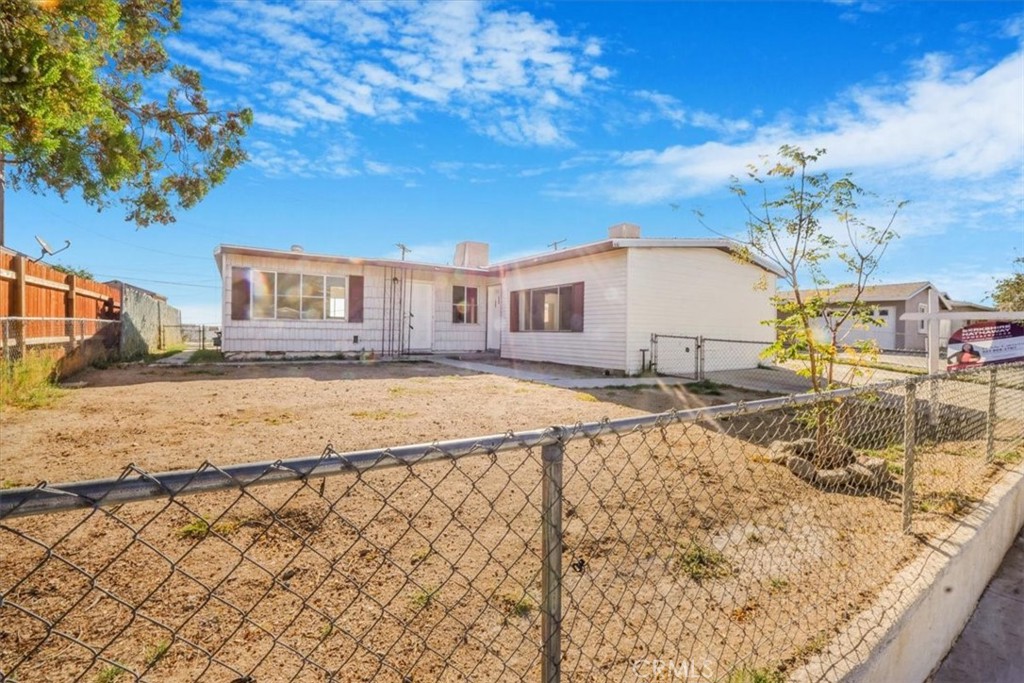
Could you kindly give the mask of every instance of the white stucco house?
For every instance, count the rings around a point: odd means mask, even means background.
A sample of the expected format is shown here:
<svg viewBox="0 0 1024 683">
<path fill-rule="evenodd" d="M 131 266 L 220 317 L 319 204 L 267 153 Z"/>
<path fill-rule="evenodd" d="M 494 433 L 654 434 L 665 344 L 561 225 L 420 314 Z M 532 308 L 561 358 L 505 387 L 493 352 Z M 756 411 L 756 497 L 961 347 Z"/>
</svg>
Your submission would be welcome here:
<svg viewBox="0 0 1024 683">
<path fill-rule="evenodd" d="M 453 266 L 309 253 L 296 246 L 289 251 L 222 244 L 214 254 L 222 278 L 223 324 L 222 350 L 229 356 L 338 354 L 372 350 L 376 354 L 499 352 L 502 358 L 582 365 L 636 374 L 642 370 L 641 349 L 649 349 L 651 333 L 695 334 L 771 342 L 773 331 L 760 323 L 773 317 L 776 273 L 768 264 L 739 259 L 737 244 L 725 239 L 641 238 L 639 226 L 623 223 L 609 228 L 608 239 L 490 265 L 487 244 L 466 241 L 457 246 Z"/>
</svg>

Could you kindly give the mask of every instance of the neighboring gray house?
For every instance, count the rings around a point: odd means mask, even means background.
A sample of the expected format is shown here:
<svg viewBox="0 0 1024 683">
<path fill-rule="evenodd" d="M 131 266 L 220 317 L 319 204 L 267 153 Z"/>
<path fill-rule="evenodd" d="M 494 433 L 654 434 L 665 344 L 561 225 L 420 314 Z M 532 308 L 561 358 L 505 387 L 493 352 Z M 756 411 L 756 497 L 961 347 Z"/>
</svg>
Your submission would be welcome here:
<svg viewBox="0 0 1024 683">
<path fill-rule="evenodd" d="M 929 294 L 935 293 L 940 311 L 954 310 L 950 299 L 928 281 L 886 284 L 865 287 L 861 300 L 874 305 L 876 318 L 883 324 L 865 328 L 847 324 L 840 332 L 841 341 L 849 344 L 870 339 L 876 341 L 881 350 L 897 350 L 926 351 L 927 329 L 925 322 L 899 320 L 904 313 L 929 312 Z M 856 292 L 852 286 L 823 290 L 819 293 L 829 301 L 839 303 L 851 300 Z M 816 290 L 801 290 L 802 298 L 819 294 Z M 781 295 L 792 299 L 793 293 L 789 292 Z"/>
<path fill-rule="evenodd" d="M 457 248 L 453 266 L 309 253 L 297 246 L 287 250 L 221 245 L 214 254 L 222 278 L 223 352 L 236 356 L 342 354 L 374 351 L 383 354 L 498 351 L 503 358 L 554 362 L 638 373 L 652 333 L 701 335 L 770 342 L 771 332 L 760 321 L 773 317 L 776 274 L 769 265 L 741 260 L 736 243 L 722 239 L 641 238 L 638 225 L 621 224 L 610 227 L 607 239 L 491 265 L 486 244 L 464 241 Z"/>
</svg>

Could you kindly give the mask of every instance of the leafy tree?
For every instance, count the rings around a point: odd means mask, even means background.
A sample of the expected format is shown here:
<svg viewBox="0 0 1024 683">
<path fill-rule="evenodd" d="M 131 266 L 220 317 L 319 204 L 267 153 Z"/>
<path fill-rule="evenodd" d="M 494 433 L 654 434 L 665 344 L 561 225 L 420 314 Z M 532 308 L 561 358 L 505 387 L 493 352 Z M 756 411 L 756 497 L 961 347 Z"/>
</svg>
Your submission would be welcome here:
<svg viewBox="0 0 1024 683">
<path fill-rule="evenodd" d="M 50 267 L 57 271 L 84 279 L 95 280 L 93 273 L 85 268 L 80 268 L 58 264 L 51 264 Z"/>
<path fill-rule="evenodd" d="M 764 260 L 777 268 L 791 293 L 776 296 L 777 317 L 764 323 L 776 328 L 776 340 L 763 355 L 779 362 L 798 360 L 805 361 L 800 372 L 809 378 L 814 392 L 824 392 L 838 386 L 837 366 L 845 353 L 854 352 L 853 373 L 864 356 L 878 350 L 872 342 L 844 343 L 844 332 L 852 327 L 879 325 L 874 307 L 863 300 L 864 291 L 891 241 L 897 236 L 892 227 L 903 203 L 896 204 L 883 227 L 873 226 L 859 215 L 859 201 L 872 195 L 853 181 L 849 173 L 835 179 L 825 172 L 813 172 L 812 167 L 826 152 L 821 148 L 808 153 L 796 146 L 783 145 L 774 159 L 765 157 L 760 164 L 748 166 L 746 184 L 735 177 L 730 189 L 739 198 L 746 215 L 745 236 L 740 239 L 742 258 Z M 817 414 L 819 449 L 831 441 L 827 406 Z M 845 272 L 846 282 L 834 283 L 826 272 L 838 264 Z"/>
<path fill-rule="evenodd" d="M 1024 311 L 1024 255 L 1013 260 L 1016 265 L 1017 272 L 1005 278 L 997 280 L 991 296 L 998 309 L 1004 311 Z"/>
<path fill-rule="evenodd" d="M 126 219 L 140 226 L 174 221 L 174 210 L 191 208 L 248 157 L 240 144 L 252 121 L 251 110 L 215 111 L 207 100 L 197 71 L 171 64 L 161 41 L 179 28 L 180 0 L 0 0 L 0 192 L 5 164 L 11 188 L 39 192 L 54 191 L 63 198 L 74 188 L 79 188 L 85 201 L 101 210 L 118 200 L 126 206 Z"/>
</svg>

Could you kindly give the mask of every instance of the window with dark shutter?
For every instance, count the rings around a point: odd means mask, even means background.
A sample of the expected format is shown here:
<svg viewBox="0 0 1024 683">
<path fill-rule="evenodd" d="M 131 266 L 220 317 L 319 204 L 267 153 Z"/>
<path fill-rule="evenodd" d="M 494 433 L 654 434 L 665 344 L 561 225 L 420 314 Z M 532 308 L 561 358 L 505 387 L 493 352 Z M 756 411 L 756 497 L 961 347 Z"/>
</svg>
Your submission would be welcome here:
<svg viewBox="0 0 1024 683">
<path fill-rule="evenodd" d="M 584 282 L 578 282 L 571 285 L 571 307 L 572 311 L 569 320 L 568 330 L 574 332 L 584 332 Z"/>
<path fill-rule="evenodd" d="M 584 282 L 512 292 L 510 302 L 510 331 L 582 332 L 584 328 Z"/>
<path fill-rule="evenodd" d="M 510 293 L 509 302 L 509 326 L 510 332 L 518 332 L 520 329 L 519 313 L 521 293 L 520 291 L 514 291 Z"/>
<path fill-rule="evenodd" d="M 364 276 L 349 276 L 348 281 L 348 294 L 349 298 L 348 307 L 348 321 L 352 322 L 363 323 L 364 307 L 363 303 L 364 295 Z"/>
<path fill-rule="evenodd" d="M 231 320 L 250 320 L 251 288 L 251 269 L 240 267 L 232 267 L 232 292 L 231 315 Z"/>
<path fill-rule="evenodd" d="M 259 270 L 250 268 L 234 267 L 232 271 L 232 291 L 231 314 L 233 320 L 345 320 L 352 322 L 363 322 L 363 288 L 364 278 L 360 276 L 332 276 Z"/>
</svg>

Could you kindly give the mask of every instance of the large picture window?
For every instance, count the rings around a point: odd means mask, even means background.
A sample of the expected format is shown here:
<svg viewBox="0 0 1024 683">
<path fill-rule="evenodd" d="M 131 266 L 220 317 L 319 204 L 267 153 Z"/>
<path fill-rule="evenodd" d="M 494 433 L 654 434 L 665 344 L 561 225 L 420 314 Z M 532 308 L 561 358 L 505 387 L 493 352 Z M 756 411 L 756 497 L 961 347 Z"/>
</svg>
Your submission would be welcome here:
<svg viewBox="0 0 1024 683">
<path fill-rule="evenodd" d="M 582 332 L 584 316 L 584 282 L 511 292 L 510 305 L 510 331 Z"/>
<path fill-rule="evenodd" d="M 362 322 L 362 305 L 363 279 L 360 275 L 343 277 L 266 271 L 235 267 L 232 274 L 232 318 L 238 320 L 252 319 L 313 320 L 336 319 L 351 322 Z"/>
<path fill-rule="evenodd" d="M 478 291 L 476 287 L 454 286 L 453 291 L 452 318 L 453 323 L 461 323 L 476 324 L 478 321 Z"/>
</svg>

